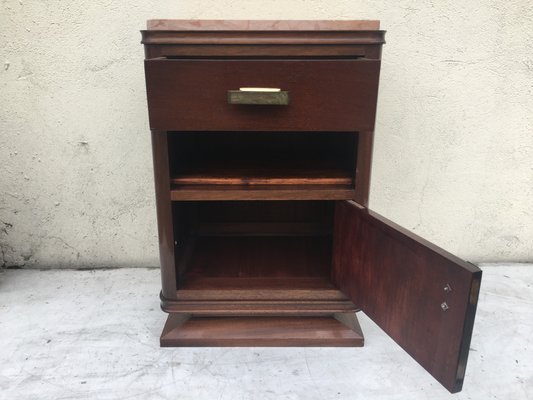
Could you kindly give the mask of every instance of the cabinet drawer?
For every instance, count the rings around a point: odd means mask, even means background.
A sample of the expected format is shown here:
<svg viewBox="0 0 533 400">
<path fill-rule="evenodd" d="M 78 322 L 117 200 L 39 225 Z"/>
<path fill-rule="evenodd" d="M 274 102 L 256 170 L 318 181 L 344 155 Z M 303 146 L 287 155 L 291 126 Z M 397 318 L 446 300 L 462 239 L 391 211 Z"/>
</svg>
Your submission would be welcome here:
<svg viewBox="0 0 533 400">
<path fill-rule="evenodd" d="M 163 59 L 145 60 L 146 79 L 150 126 L 152 130 L 209 131 L 240 130 L 255 131 L 353 131 L 372 130 L 374 125 L 380 62 L 376 60 L 347 59 L 309 60 L 211 60 Z M 243 87 L 278 88 L 289 93 L 290 102 L 286 105 L 229 104 L 228 93 Z"/>
</svg>

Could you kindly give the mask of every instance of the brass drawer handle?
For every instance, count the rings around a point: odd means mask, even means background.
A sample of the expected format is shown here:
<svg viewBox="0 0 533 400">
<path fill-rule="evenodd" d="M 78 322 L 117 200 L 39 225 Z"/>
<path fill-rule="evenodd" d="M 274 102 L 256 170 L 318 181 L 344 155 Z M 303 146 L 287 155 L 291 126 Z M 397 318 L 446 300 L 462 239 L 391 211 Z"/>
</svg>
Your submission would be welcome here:
<svg viewBox="0 0 533 400">
<path fill-rule="evenodd" d="M 289 105 L 289 91 L 283 91 L 278 88 L 268 88 L 244 87 L 237 90 L 228 90 L 228 94 L 227 96 L 229 104 L 256 105 Z"/>
</svg>

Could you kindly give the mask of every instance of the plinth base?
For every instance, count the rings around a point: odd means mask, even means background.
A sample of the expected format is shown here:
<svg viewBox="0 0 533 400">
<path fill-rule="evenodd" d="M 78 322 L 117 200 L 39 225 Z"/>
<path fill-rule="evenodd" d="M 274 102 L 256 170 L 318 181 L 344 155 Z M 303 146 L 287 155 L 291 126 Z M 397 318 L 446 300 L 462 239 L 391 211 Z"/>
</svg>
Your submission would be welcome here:
<svg viewBox="0 0 533 400">
<path fill-rule="evenodd" d="M 160 339 L 161 347 L 198 347 L 202 346 L 211 347 L 265 347 L 301 346 L 334 347 L 362 347 L 364 343 L 364 338 L 355 313 L 338 313 L 330 316 L 310 317 L 199 317 L 186 314 L 169 314 Z"/>
</svg>

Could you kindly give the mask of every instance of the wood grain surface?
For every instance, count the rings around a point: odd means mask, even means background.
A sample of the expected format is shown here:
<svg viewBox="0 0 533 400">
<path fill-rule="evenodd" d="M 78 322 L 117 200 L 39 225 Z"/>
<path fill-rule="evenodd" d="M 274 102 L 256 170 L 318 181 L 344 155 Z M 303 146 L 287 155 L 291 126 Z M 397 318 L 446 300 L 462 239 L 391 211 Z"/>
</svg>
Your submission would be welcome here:
<svg viewBox="0 0 533 400">
<path fill-rule="evenodd" d="M 332 278 L 334 283 L 362 310 L 372 319 L 444 386 L 453 393 L 461 389 L 464 377 L 478 296 L 481 272 L 477 267 L 465 262 L 380 216 L 352 202 L 337 202 L 335 217 Z"/>
<path fill-rule="evenodd" d="M 363 345 L 364 339 L 354 315 L 334 317 L 237 317 L 213 318 L 206 317 L 192 318 L 182 315 L 170 314 L 161 337 L 161 346 L 288 346 L 294 345 L 303 346 L 321 346 L 326 345 L 358 347 Z"/>
<path fill-rule="evenodd" d="M 281 169 L 275 166 L 271 168 L 249 168 L 245 167 L 229 168 L 205 169 L 173 176 L 170 182 L 175 185 L 287 185 L 344 185 L 351 186 L 353 182 L 350 172 L 341 170 L 331 169 L 314 169 L 310 168 L 290 169 Z"/>
<path fill-rule="evenodd" d="M 197 60 L 172 59 L 154 59 L 145 61 L 146 81 L 150 123 L 151 129 L 165 130 L 214 131 L 366 131 L 374 128 L 380 62 L 373 60 Z M 233 105 L 227 103 L 227 90 L 249 87 L 276 87 L 290 92 L 291 102 L 289 106 L 245 105 Z"/>
</svg>

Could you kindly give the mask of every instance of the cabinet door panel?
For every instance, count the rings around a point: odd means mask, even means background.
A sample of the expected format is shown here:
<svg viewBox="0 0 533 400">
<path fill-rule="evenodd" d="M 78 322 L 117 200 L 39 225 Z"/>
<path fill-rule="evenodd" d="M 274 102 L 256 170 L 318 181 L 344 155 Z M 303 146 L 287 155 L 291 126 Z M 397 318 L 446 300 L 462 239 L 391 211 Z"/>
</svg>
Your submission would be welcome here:
<svg viewBox="0 0 533 400">
<path fill-rule="evenodd" d="M 375 213 L 352 202 L 337 202 L 335 213 L 333 263 L 332 280 L 349 298 L 445 387 L 453 393 L 461 390 L 465 371 L 481 279 L 481 269 L 463 261 Z"/>
</svg>

